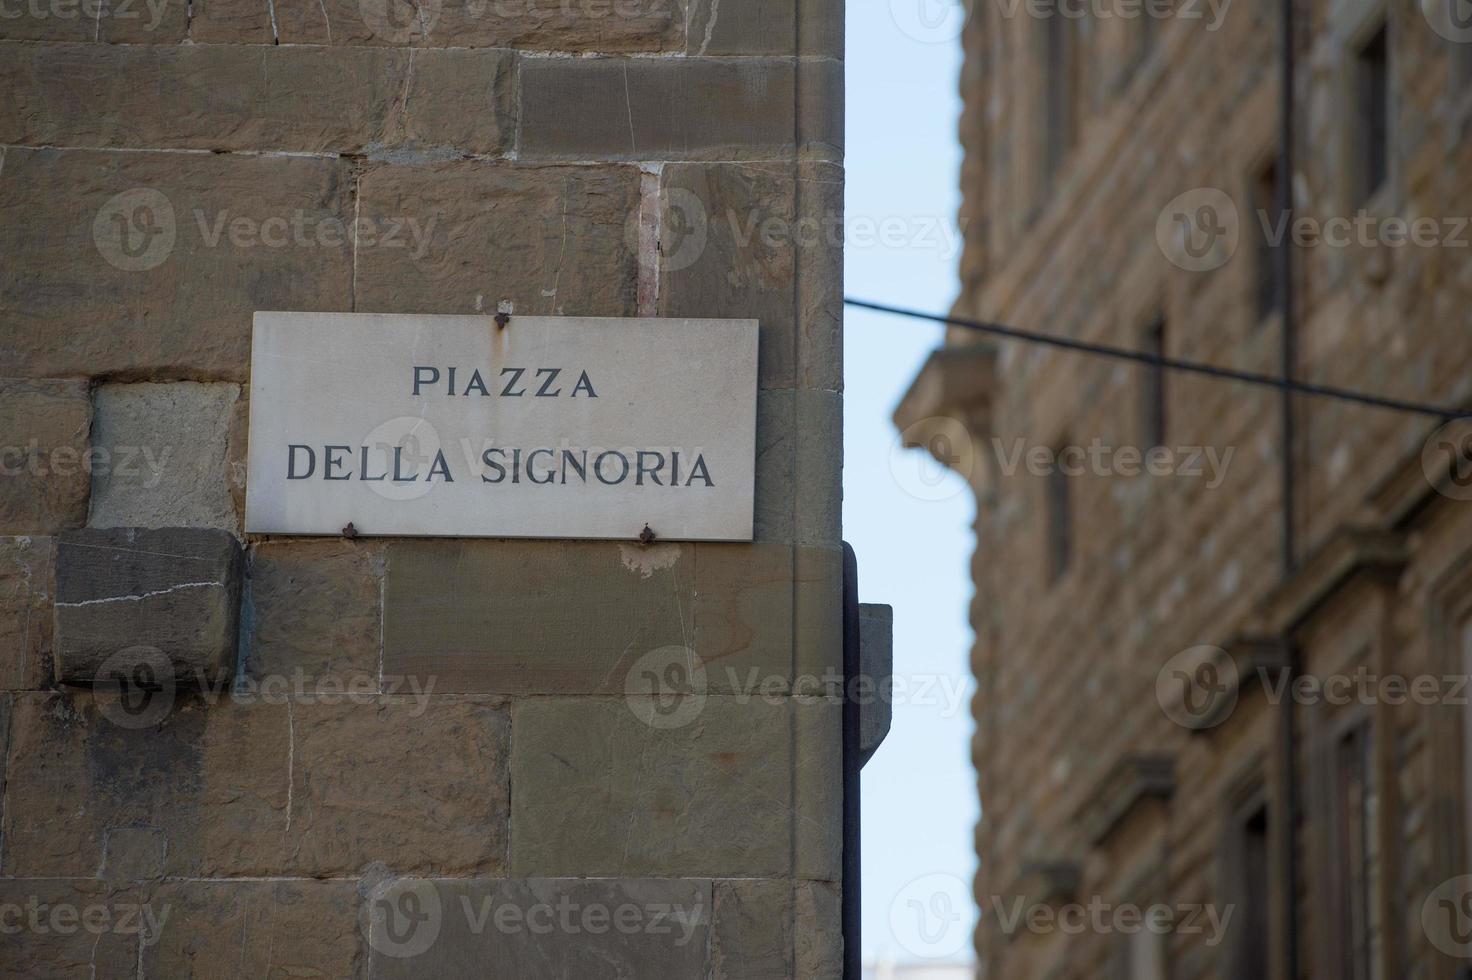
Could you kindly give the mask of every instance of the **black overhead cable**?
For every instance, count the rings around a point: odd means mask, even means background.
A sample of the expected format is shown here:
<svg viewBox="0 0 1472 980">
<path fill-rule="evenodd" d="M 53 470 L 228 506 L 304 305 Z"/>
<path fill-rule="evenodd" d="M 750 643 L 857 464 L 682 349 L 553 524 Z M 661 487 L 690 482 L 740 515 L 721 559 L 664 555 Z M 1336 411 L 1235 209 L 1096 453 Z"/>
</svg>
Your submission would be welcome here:
<svg viewBox="0 0 1472 980">
<path fill-rule="evenodd" d="M 1047 345 L 1084 353 L 1136 362 L 1162 368 L 1273 388 L 1300 394 L 1341 400 L 1383 409 L 1430 416 L 1446 420 L 1472 416 L 1472 411 L 1389 398 L 1363 392 L 1173 358 L 1155 354 L 1061 337 L 1004 325 L 901 308 L 845 296 L 844 305 L 890 314 L 926 320 L 973 330 L 1010 339 Z"/>
</svg>

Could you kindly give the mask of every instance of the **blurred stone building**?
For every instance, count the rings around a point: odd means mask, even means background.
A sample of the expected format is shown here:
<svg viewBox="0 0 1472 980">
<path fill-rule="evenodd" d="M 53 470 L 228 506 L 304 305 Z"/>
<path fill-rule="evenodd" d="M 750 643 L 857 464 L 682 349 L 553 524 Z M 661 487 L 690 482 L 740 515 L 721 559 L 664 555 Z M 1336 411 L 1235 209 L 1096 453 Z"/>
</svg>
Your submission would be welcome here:
<svg viewBox="0 0 1472 980">
<path fill-rule="evenodd" d="M 0 977 L 48 978 L 601 976 L 836 977 L 841 969 L 841 709 L 834 697 L 793 698 L 797 677 L 821 677 L 841 664 L 841 244 L 737 236 L 749 224 L 838 213 L 842 206 L 842 5 L 826 0 L 726 4 L 672 0 L 148 0 L 22 0 L 0 8 L 0 551 Z M 760 320 L 754 542 L 406 539 L 245 535 L 243 528 L 252 313 L 263 310 L 469 314 L 556 315 Z M 188 674 L 184 650 L 204 653 L 222 673 Z M 666 694 L 680 702 L 677 724 L 647 708 Z M 676 666 L 688 671 L 670 691 L 648 684 Z"/>
<path fill-rule="evenodd" d="M 1435 417 L 1280 391 L 952 329 L 895 412 L 905 438 L 966 475 L 977 498 L 973 668 L 978 681 L 973 749 L 984 815 L 977 830 L 980 959 L 989 978 L 1452 980 L 1472 961 L 1472 730 L 1472 521 L 1464 430 Z M 999 3 L 976 3 L 965 33 L 963 216 L 967 241 L 955 314 L 1138 351 L 1446 406 L 1469 404 L 1472 349 L 1472 34 L 1459 10 L 1402 0 L 1296 4 L 1288 84 L 1279 3 Z M 1281 224 L 1283 180 L 1291 192 L 1291 222 Z"/>
</svg>

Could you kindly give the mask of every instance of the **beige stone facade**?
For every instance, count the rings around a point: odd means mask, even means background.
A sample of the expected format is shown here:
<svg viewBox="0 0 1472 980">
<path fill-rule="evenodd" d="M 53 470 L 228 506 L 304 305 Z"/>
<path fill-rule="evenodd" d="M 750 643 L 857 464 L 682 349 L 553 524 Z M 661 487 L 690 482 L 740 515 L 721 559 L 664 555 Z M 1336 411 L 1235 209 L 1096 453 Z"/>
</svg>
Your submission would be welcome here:
<svg viewBox="0 0 1472 980">
<path fill-rule="evenodd" d="M 0 566 L 0 975 L 8 977 L 838 977 L 842 964 L 840 706 L 829 691 L 795 685 L 841 664 L 841 247 L 738 234 L 751 223 L 839 213 L 842 206 L 842 7 L 832 0 L 475 2 L 164 0 L 137 4 L 28 1 L 5 6 L 0 30 Z M 760 319 L 755 542 L 747 544 L 245 537 L 243 527 L 251 315 L 258 310 L 490 314 L 541 314 Z M 137 689 L 92 688 L 99 638 L 175 649 L 148 626 L 167 621 L 189 642 L 231 631 L 235 681 L 226 690 L 176 677 L 163 710 L 138 712 Z M 639 679 L 669 647 L 699 657 L 705 680 L 676 690 L 677 715 Z M 212 558 L 210 581 L 188 581 L 180 567 L 224 531 L 244 550 Z"/>
<path fill-rule="evenodd" d="M 989 978 L 1453 978 L 1472 965 L 1468 828 L 1472 823 L 1472 720 L 1467 703 L 1472 512 L 1433 418 L 1305 396 L 1293 398 L 1292 500 L 1285 506 L 1281 395 L 1273 390 L 952 330 L 897 412 L 899 426 L 967 473 L 977 497 L 973 668 L 978 681 L 974 754 L 984 815 L 977 831 L 978 953 Z M 1306 221 L 1293 249 L 1295 308 L 1285 324 L 1260 214 L 1271 222 L 1281 80 L 1277 4 L 1239 0 L 1220 9 L 1178 2 L 1157 7 L 1162 16 L 1117 16 L 1127 4 L 1094 4 L 1084 19 L 1059 18 L 1056 5 L 977 3 L 965 35 L 963 215 L 967 238 L 957 315 L 1278 376 L 1284 329 L 1295 335 L 1298 379 L 1461 407 L 1472 397 L 1472 255 L 1468 242 L 1472 46 L 1438 21 L 1439 5 L 1397 1 L 1297 4 L 1293 216 Z M 1109 910 L 1169 907 L 1171 924 L 1158 935 Z M 933 442 L 940 415 L 965 423 L 969 447 Z M 1282 558 L 1286 509 L 1296 541 L 1291 567 Z"/>
</svg>

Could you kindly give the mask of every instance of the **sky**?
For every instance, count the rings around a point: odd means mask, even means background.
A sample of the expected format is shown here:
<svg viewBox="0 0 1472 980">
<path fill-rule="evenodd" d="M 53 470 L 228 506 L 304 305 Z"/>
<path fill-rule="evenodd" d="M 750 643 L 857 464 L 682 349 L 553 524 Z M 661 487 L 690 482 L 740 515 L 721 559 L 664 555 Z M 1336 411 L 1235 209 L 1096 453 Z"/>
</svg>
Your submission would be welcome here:
<svg viewBox="0 0 1472 980">
<path fill-rule="evenodd" d="M 858 557 L 860 600 L 893 605 L 896 688 L 893 729 L 862 776 L 863 943 L 864 959 L 912 963 L 970 962 L 973 913 L 969 895 L 975 864 L 972 833 L 979 809 L 969 756 L 971 679 L 968 664 L 972 499 L 959 478 L 943 473 L 919 451 L 901 449 L 890 415 L 929 352 L 941 342 L 941 328 L 931 324 L 849 308 L 845 320 L 844 530 Z M 958 231 L 960 6 L 938 0 L 874 0 L 847 5 L 846 110 L 846 295 L 938 312 L 947 311 L 957 292 Z"/>
</svg>

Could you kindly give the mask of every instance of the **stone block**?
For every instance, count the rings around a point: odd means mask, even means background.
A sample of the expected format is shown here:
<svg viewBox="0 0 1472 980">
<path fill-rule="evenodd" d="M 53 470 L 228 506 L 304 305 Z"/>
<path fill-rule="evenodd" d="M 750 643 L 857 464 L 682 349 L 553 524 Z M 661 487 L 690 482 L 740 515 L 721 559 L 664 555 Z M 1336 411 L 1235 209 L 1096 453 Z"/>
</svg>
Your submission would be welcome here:
<svg viewBox="0 0 1472 980">
<path fill-rule="evenodd" d="M 384 672 L 386 680 L 402 676 L 435 685 L 436 692 L 559 693 L 622 693 L 631 667 L 652 651 L 694 643 L 693 611 L 696 574 L 691 546 L 671 543 L 649 546 L 611 542 L 464 540 L 398 540 L 389 545 L 385 592 Z"/>
<path fill-rule="evenodd" d="M 555 698 L 518 701 L 513 710 L 512 775 L 512 870 L 516 875 L 782 875 L 789 868 L 795 823 L 821 817 L 794 808 L 792 781 L 793 748 L 789 698 L 739 700 L 718 695 L 692 698 L 670 715 L 660 715 L 645 695 L 625 699 Z"/>
<path fill-rule="evenodd" d="M 99 385 L 94 391 L 92 439 L 96 461 L 93 466 L 89 526 L 101 528 L 128 527 L 168 527 L 217 528 L 237 533 L 240 527 L 230 492 L 227 456 L 230 421 L 241 390 L 238 384 L 183 382 Z"/>
<path fill-rule="evenodd" d="M 200 376 L 239 381 L 248 375 L 251 313 L 260 309 L 337 310 L 351 308 L 351 164 L 339 160 L 273 156 L 42 150 L 8 147 L 4 156 L 5 180 L 0 182 L 0 253 L 27 255 L 27 262 L 0 264 L 0 346 L 12 375 L 105 375 L 117 380 L 162 376 Z M 60 486 L 19 497 L 40 514 L 22 513 L 31 525 L 59 522 L 41 518 L 60 503 L 85 511 L 86 474 L 78 470 L 75 487 L 63 494 Z M 66 410 L 57 402 L 48 413 L 79 441 L 86 439 L 85 407 Z M 85 397 L 85 386 L 70 381 L 57 386 L 68 398 Z M 262 229 L 274 243 L 287 236 L 281 248 L 263 243 Z M 236 236 L 231 227 L 256 232 Z"/>
<path fill-rule="evenodd" d="M 363 943 L 358 921 L 358 895 L 353 880 L 304 880 L 266 881 L 168 881 L 151 889 L 148 902 L 162 921 L 156 940 L 143 948 L 136 967 L 144 977 L 187 977 L 199 980 L 227 980 L 242 977 L 354 977 L 363 975 Z"/>
<path fill-rule="evenodd" d="M 791 388 L 794 379 L 795 349 L 793 324 L 796 257 L 802 232 L 795 223 L 795 169 L 790 163 L 683 163 L 666 165 L 662 170 L 660 192 L 665 218 L 662 231 L 659 309 L 662 316 L 740 316 L 759 320 L 759 385 L 764 388 Z"/>
<path fill-rule="evenodd" d="M 167 685 L 213 687 L 234 675 L 242 565 L 240 543 L 227 531 L 186 528 L 144 529 L 137 528 L 87 529 L 64 532 L 57 540 L 54 656 L 57 679 L 65 683 L 110 685 L 134 681 L 137 668 L 154 672 L 153 682 Z M 143 654 L 133 648 L 145 648 L 153 653 Z"/>
<path fill-rule="evenodd" d="M 272 22 L 273 5 L 256 3 L 252 0 L 192 0 L 189 30 L 191 40 L 199 44 L 252 44 L 269 45 L 276 42 L 276 29 Z M 283 5 L 274 5 L 278 23 L 286 18 L 286 9 Z"/>
<path fill-rule="evenodd" d="M 251 548 L 246 586 L 249 632 L 246 674 L 259 683 L 269 677 L 298 678 L 313 682 L 329 679 L 341 685 L 367 683 L 370 690 L 378 689 L 381 647 L 383 550 L 369 542 L 310 539 L 262 541 Z"/>
<path fill-rule="evenodd" d="M 844 941 L 841 916 L 841 887 L 834 882 L 800 881 L 795 884 L 794 976 L 819 980 L 840 980 L 843 974 Z"/>
<path fill-rule="evenodd" d="M 126 882 L 157 879 L 163 875 L 169 839 L 160 828 L 121 826 L 108 829 L 104 834 L 103 853 L 99 877 L 109 881 Z"/>
<path fill-rule="evenodd" d="M 410 247 L 359 247 L 355 309 L 362 312 L 493 313 L 504 300 L 518 313 L 630 316 L 637 312 L 639 175 L 635 168 L 527 168 L 470 162 L 373 168 L 365 173 L 360 184 L 361 216 L 378 227 L 407 226 Z"/>
<path fill-rule="evenodd" d="M 622 159 L 633 160 L 791 156 L 795 121 L 795 69 L 792 61 L 779 59 L 586 59 L 550 58 L 525 60 L 521 66 L 522 118 L 517 149 L 521 159 Z"/>
<path fill-rule="evenodd" d="M 716 881 L 713 886 L 713 928 L 711 948 L 711 980 L 769 980 L 773 978 L 798 976 L 793 971 L 794 883 L 787 879 L 748 878 Z"/>
<path fill-rule="evenodd" d="M 165 912 L 149 903 L 146 891 L 96 880 L 40 877 L 25 879 L 0 878 L 0 909 L 6 909 L 6 936 L 0 944 L 0 975 L 31 980 L 69 980 L 73 978 L 136 977 L 140 944 L 155 940 L 162 931 L 159 919 L 168 919 Z"/>
<path fill-rule="evenodd" d="M 799 59 L 797 77 L 797 121 L 800 148 L 807 158 L 842 163 L 844 153 L 845 95 L 843 62 L 828 58 Z"/>
<path fill-rule="evenodd" d="M 190 25 L 188 0 L 27 0 L 8 5 L 4 15 L 0 17 L 0 40 L 68 42 L 105 42 L 115 44 L 178 44 L 184 40 Z"/>
<path fill-rule="evenodd" d="M 790 692 L 792 686 L 793 600 L 793 551 L 788 545 L 701 543 L 695 545 L 694 649 L 704 662 L 708 691 L 725 693 Z"/>
<path fill-rule="evenodd" d="M 292 720 L 294 761 L 285 835 L 289 845 L 288 867 L 306 874 L 351 874 L 373 860 L 391 861 L 395 868 L 422 874 L 493 874 L 505 872 L 508 843 L 508 762 L 509 720 L 505 709 L 493 701 L 430 699 L 422 696 L 385 699 L 377 705 L 327 703 L 296 708 Z"/>
<path fill-rule="evenodd" d="M 437 0 L 417 5 L 398 0 L 283 0 L 275 5 L 280 41 L 284 44 L 388 45 L 427 48 L 506 48 L 565 52 L 591 49 L 602 53 L 682 50 L 685 38 L 683 4 L 675 0 L 621 0 L 615 3 L 478 2 L 474 0 Z"/>
<path fill-rule="evenodd" d="M 387 857 L 411 873 L 496 874 L 505 870 L 508 820 L 507 712 L 494 702 L 245 686 L 229 693 L 174 693 L 160 713 L 130 714 L 105 695 L 15 694 L 5 812 L 3 874 L 87 876 L 119 867 L 151 868 L 146 833 L 164 839 L 162 873 L 167 877 L 344 877 Z M 126 851 L 110 850 L 121 827 Z"/>
<path fill-rule="evenodd" d="M 705 977 L 711 929 L 711 882 L 692 878 L 637 879 L 534 878 L 530 879 L 390 879 L 366 896 L 370 911 L 371 979 L 481 976 L 492 963 L 494 975 L 539 980 L 578 977 Z M 411 923 L 403 913 L 411 896 L 417 903 L 421 920 Z"/>
<path fill-rule="evenodd" d="M 89 483 L 87 455 L 91 409 L 86 382 L 66 380 L 28 380 L 9 378 L 0 380 L 0 430 L 4 444 L 0 446 L 0 535 L 48 535 L 64 528 L 79 527 L 85 524 Z M 7 301 L 11 293 L 10 277 L 20 275 L 19 263 L 6 263 L 0 279 L 8 283 L 0 294 Z M 0 350 L 11 346 L 0 330 Z M 4 195 L 4 186 L 14 187 L 8 180 L 0 189 L 0 201 Z M 12 361 L 10 370 L 18 371 L 21 366 Z M 9 315 L 0 313 L 1 324 Z M 0 230 L 0 242 L 7 234 Z"/>
<path fill-rule="evenodd" d="M 755 512 L 756 541 L 790 542 L 830 550 L 841 546 L 842 478 L 842 397 L 838 392 L 805 390 L 763 390 L 758 398 Z"/>
<path fill-rule="evenodd" d="M 54 539 L 43 537 L 0 537 L 0 690 L 35 690 L 50 684 L 54 581 Z"/>
<path fill-rule="evenodd" d="M 687 52 L 691 55 L 788 55 L 795 54 L 843 58 L 843 4 L 837 0 L 750 0 L 737 6 L 722 6 L 719 0 L 691 0 L 690 27 L 687 33 Z"/>
<path fill-rule="evenodd" d="M 16 106 L 0 120 L 0 142 L 21 145 L 169 149 L 262 150 L 343 154 L 441 148 L 456 154 L 497 154 L 505 147 L 510 116 L 513 60 L 501 51 L 428 51 L 415 54 L 378 48 L 254 45 L 31 45 L 4 44 L 0 75 Z"/>
</svg>

